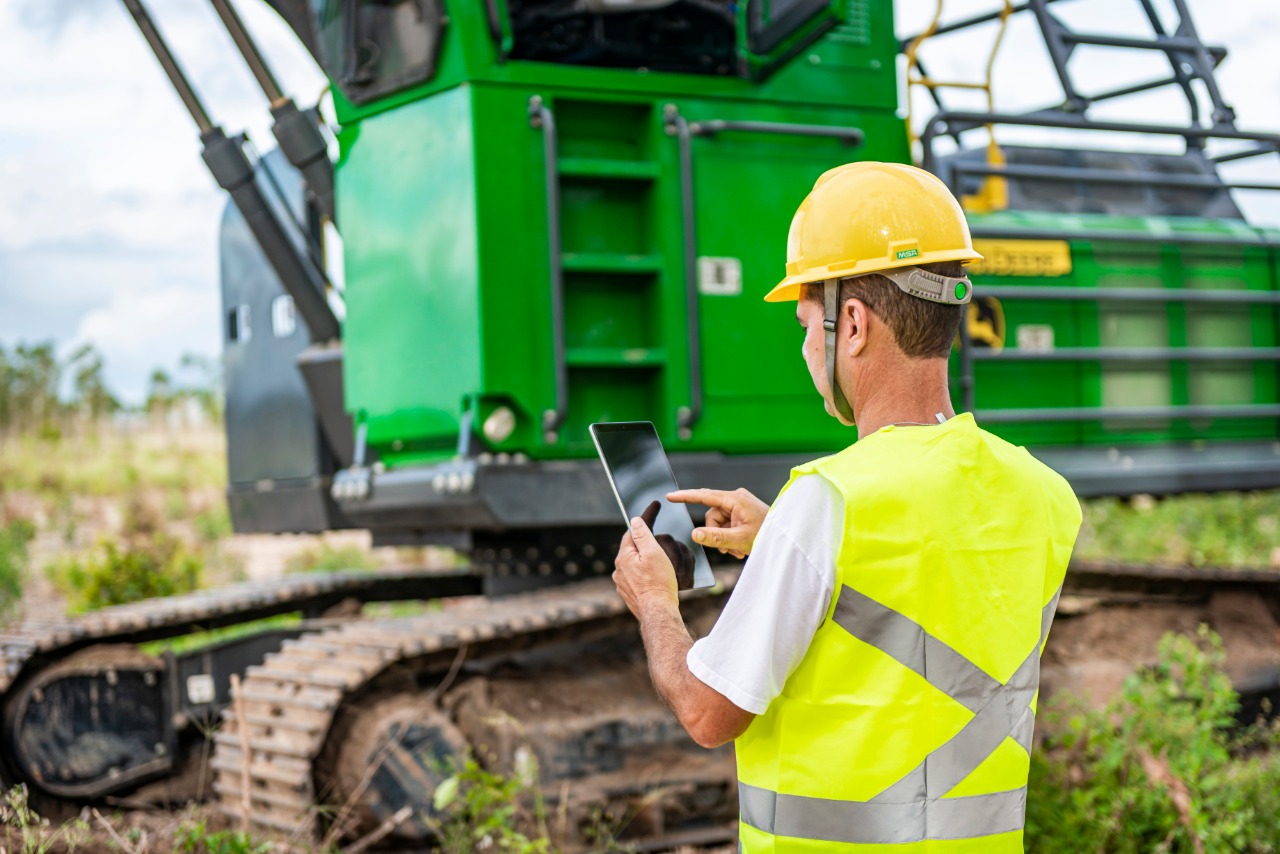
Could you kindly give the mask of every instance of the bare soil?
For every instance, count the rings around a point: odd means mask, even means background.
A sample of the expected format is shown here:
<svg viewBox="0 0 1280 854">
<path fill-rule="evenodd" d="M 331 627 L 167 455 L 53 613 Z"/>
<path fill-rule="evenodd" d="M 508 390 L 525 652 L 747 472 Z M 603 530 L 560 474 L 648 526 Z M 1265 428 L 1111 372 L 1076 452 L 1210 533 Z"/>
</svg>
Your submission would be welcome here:
<svg viewBox="0 0 1280 854">
<path fill-rule="evenodd" d="M 1050 698 L 1059 691 L 1069 692 L 1100 708 L 1121 689 L 1124 679 L 1140 667 L 1156 663 L 1158 640 L 1168 632 L 1194 634 L 1202 622 L 1221 635 L 1227 655 L 1226 670 L 1237 684 L 1271 668 L 1280 668 L 1280 626 L 1270 604 L 1260 595 L 1249 591 L 1217 592 L 1208 604 L 1150 603 L 1116 605 L 1064 597 L 1042 659 L 1041 697 Z"/>
</svg>

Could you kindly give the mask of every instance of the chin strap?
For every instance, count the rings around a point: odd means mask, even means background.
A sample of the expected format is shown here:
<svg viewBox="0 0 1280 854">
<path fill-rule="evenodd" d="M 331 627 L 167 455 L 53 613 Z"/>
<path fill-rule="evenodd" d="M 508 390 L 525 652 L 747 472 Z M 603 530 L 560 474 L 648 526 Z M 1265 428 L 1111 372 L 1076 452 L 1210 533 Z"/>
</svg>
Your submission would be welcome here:
<svg viewBox="0 0 1280 854">
<path fill-rule="evenodd" d="M 834 406 L 837 412 L 851 423 L 855 422 L 853 412 L 842 391 L 837 378 L 836 357 L 837 348 L 836 331 L 840 305 L 839 295 L 840 281 L 832 278 L 824 283 L 824 323 L 826 350 L 826 370 Z"/>
</svg>

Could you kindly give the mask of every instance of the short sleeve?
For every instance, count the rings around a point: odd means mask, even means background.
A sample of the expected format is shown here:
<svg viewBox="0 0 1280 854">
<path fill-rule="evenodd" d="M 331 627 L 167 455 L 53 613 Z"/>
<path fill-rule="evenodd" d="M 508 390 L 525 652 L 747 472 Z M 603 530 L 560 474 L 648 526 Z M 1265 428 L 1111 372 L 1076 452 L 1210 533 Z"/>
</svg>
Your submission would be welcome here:
<svg viewBox="0 0 1280 854">
<path fill-rule="evenodd" d="M 805 475 L 796 479 L 771 508 L 733 593 L 709 635 L 695 642 L 686 660 L 693 675 L 747 712 L 763 714 L 803 658 L 827 611 L 834 586 L 836 556 L 843 532 L 843 502 L 837 490 L 820 475 Z"/>
</svg>

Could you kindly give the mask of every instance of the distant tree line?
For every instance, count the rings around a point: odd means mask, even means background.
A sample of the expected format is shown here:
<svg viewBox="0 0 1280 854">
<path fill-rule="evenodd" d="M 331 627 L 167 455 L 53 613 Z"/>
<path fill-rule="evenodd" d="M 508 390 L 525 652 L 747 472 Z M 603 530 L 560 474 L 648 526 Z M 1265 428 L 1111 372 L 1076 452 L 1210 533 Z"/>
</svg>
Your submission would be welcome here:
<svg viewBox="0 0 1280 854">
<path fill-rule="evenodd" d="M 55 342 L 47 341 L 33 344 L 19 343 L 8 349 L 0 344 L 0 434 L 10 435 L 26 433 L 57 437 L 70 428 L 94 426 L 127 409 L 105 383 L 103 356 L 90 344 L 85 344 L 63 359 L 59 359 Z M 154 419 L 165 419 L 181 407 L 193 406 L 212 419 L 219 419 L 221 411 L 221 382 L 217 361 L 188 353 L 180 360 L 179 369 L 189 381 L 178 383 L 168 371 L 158 368 L 150 376 L 147 399 L 140 409 Z"/>
</svg>

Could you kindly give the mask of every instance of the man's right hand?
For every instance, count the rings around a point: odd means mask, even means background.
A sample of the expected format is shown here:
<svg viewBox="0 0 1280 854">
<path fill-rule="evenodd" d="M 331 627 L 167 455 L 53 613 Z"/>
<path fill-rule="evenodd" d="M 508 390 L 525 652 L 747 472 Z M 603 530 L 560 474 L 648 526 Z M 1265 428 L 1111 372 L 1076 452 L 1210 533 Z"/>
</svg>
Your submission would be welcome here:
<svg viewBox="0 0 1280 854">
<path fill-rule="evenodd" d="M 690 504 L 701 504 L 708 507 L 705 527 L 694 528 L 693 539 L 703 546 L 716 548 L 737 558 L 742 558 L 749 554 L 770 507 L 745 489 L 741 488 L 733 491 L 702 489 L 681 490 L 667 494 L 668 501 Z"/>
</svg>

